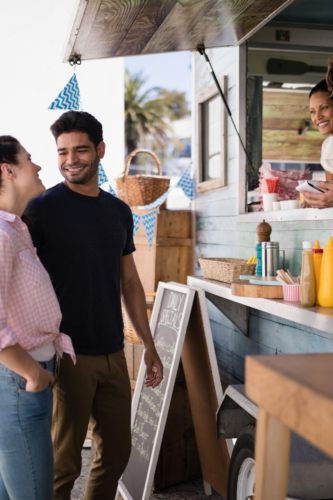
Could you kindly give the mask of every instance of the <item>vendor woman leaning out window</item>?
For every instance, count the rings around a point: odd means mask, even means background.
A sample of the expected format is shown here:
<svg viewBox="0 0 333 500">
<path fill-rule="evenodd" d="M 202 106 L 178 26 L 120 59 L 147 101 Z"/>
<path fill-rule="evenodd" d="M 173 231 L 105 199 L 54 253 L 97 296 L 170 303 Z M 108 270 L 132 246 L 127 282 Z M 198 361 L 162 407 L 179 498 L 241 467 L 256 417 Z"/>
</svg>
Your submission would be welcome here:
<svg viewBox="0 0 333 500">
<path fill-rule="evenodd" d="M 322 145 L 321 164 L 325 170 L 326 182 L 317 182 L 317 186 L 328 189 L 327 193 L 319 194 L 303 193 L 307 206 L 311 206 L 314 208 L 322 208 L 333 207 L 333 57 L 331 57 L 329 63 L 327 77 L 314 87 L 309 94 L 311 119 L 322 135 L 328 135 Z"/>
</svg>

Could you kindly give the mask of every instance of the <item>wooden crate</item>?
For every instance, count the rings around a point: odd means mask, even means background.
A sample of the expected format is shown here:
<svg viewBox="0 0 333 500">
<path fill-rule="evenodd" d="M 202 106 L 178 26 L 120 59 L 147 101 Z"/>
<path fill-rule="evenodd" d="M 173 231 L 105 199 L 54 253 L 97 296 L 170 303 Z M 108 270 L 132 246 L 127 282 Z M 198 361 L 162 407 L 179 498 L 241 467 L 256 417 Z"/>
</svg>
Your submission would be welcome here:
<svg viewBox="0 0 333 500">
<path fill-rule="evenodd" d="M 142 284 L 146 293 L 156 292 L 159 281 L 167 282 L 170 281 L 186 284 L 187 276 L 192 274 L 192 247 L 193 243 L 192 238 L 192 215 L 191 211 L 183 210 L 185 211 L 161 210 L 157 217 L 152 247 L 149 251 L 149 247 L 144 227 L 142 222 L 137 233 L 134 238 L 135 245 L 137 250 L 134 254 L 135 261 Z M 150 211 L 139 211 L 137 208 L 132 210 L 141 216 Z"/>
<path fill-rule="evenodd" d="M 154 482 L 154 491 L 157 492 L 167 487 L 184 482 L 200 478 L 202 475 L 193 422 L 184 373 L 181 362 L 180 363 L 172 396 L 167 420 L 155 473 Z M 143 352 L 143 344 L 133 343 L 125 341 L 125 354 L 130 378 L 133 397 L 136 382 Z"/>
</svg>

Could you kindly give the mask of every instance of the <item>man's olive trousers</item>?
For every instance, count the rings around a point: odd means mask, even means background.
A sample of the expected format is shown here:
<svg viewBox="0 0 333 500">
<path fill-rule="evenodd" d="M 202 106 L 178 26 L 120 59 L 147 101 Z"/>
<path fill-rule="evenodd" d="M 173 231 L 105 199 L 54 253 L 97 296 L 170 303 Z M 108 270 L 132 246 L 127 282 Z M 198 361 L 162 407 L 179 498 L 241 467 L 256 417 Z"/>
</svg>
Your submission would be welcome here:
<svg viewBox="0 0 333 500">
<path fill-rule="evenodd" d="M 65 353 L 62 359 L 58 356 L 56 378 L 54 389 L 54 406 L 52 428 L 52 435 L 55 463 L 55 477 L 54 500 L 69 500 L 74 482 L 81 474 L 81 453 L 87 432 L 89 421 L 96 448 L 96 454 L 92 464 L 87 483 L 84 500 L 114 500 L 118 481 L 125 468 L 129 458 L 131 447 L 130 415 L 131 409 L 131 390 L 125 357 L 123 350 L 112 354 L 99 356 L 77 355 L 77 362 L 74 366 L 70 356 Z"/>
</svg>

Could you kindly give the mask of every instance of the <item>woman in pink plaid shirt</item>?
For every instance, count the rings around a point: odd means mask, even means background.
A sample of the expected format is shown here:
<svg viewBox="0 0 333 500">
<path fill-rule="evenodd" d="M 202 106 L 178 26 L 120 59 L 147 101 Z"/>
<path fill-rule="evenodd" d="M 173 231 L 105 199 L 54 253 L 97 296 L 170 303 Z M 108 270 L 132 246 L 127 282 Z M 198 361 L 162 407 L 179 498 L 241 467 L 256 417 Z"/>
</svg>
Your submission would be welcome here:
<svg viewBox="0 0 333 500">
<path fill-rule="evenodd" d="M 49 277 L 38 258 L 30 237 L 24 212 L 28 202 L 46 190 L 37 174 L 42 169 L 32 162 L 31 157 L 15 138 L 8 136 L 0 136 L 0 402 L 0 500 L 53 500 L 53 454 L 50 430 L 52 415 L 52 385 L 54 381 L 55 359 L 56 352 L 70 354 L 75 364 L 75 354 L 70 338 L 59 331 L 61 316 L 60 308 Z"/>
</svg>

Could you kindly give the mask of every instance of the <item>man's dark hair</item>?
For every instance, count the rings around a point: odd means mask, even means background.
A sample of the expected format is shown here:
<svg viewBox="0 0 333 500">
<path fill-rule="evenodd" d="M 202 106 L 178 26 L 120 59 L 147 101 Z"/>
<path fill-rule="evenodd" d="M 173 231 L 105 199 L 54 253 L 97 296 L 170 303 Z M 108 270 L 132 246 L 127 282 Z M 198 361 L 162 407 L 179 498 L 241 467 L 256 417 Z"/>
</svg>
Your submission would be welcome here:
<svg viewBox="0 0 333 500">
<path fill-rule="evenodd" d="M 61 134 L 65 134 L 73 132 L 80 132 L 87 133 L 90 141 L 97 147 L 100 142 L 103 141 L 103 129 L 101 124 L 95 117 L 88 113 L 83 111 L 68 111 L 60 116 L 53 124 L 50 129 L 56 141 Z"/>
<path fill-rule="evenodd" d="M 309 98 L 310 98 L 315 94 L 320 92 L 329 94 L 329 98 L 333 100 L 333 96 L 330 95 L 331 93 L 328 87 L 326 80 L 325 79 L 321 81 L 318 84 L 313 87 L 309 94 Z"/>
</svg>

